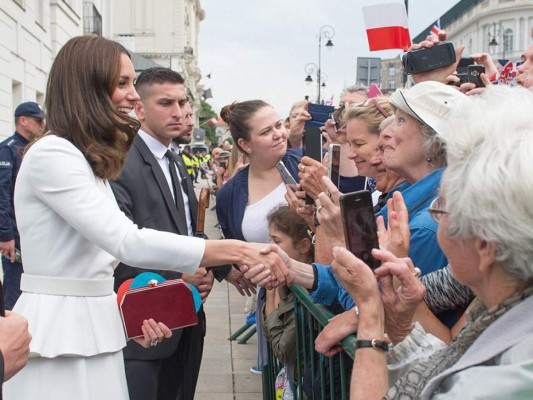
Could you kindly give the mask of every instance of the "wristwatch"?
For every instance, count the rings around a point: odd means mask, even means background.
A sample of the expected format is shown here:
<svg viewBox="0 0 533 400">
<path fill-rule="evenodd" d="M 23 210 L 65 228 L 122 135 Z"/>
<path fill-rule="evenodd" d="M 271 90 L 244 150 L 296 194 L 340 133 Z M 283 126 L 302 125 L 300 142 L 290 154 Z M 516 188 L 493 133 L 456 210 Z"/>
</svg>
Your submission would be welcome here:
<svg viewBox="0 0 533 400">
<path fill-rule="evenodd" d="M 371 339 L 373 340 L 356 340 L 355 343 L 355 350 L 362 348 L 372 348 L 377 350 L 381 350 L 387 352 L 389 351 L 389 344 L 386 342 L 381 340 L 375 339 Z"/>
</svg>

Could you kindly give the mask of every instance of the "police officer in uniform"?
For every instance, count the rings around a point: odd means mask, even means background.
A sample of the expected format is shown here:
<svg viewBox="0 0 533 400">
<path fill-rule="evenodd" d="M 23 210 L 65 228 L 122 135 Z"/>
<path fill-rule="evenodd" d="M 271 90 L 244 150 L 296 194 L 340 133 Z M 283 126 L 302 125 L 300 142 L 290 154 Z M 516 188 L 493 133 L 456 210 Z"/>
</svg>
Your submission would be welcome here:
<svg viewBox="0 0 533 400">
<path fill-rule="evenodd" d="M 13 199 L 15 182 L 20 166 L 24 149 L 31 140 L 42 135 L 44 131 L 44 122 L 45 114 L 39 105 L 34 102 L 26 102 L 19 105 L 15 111 L 15 133 L 0 144 L 0 252 L 2 256 L 4 294 L 5 308 L 11 311 L 20 294 L 20 278 L 23 271 L 20 250 L 20 240 L 15 218 Z"/>
</svg>

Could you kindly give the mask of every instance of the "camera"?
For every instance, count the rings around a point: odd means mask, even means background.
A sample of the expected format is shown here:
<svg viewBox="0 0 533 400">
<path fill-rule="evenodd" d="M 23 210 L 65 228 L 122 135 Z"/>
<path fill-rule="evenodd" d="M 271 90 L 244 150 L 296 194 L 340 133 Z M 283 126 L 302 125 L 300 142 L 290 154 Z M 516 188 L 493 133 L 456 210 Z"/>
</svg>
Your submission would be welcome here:
<svg viewBox="0 0 533 400">
<path fill-rule="evenodd" d="M 406 73 L 413 74 L 432 70 L 451 65 L 456 62 L 456 56 L 454 47 L 451 42 L 444 42 L 429 48 L 424 48 L 407 52 L 403 57 L 402 60 Z"/>
</svg>

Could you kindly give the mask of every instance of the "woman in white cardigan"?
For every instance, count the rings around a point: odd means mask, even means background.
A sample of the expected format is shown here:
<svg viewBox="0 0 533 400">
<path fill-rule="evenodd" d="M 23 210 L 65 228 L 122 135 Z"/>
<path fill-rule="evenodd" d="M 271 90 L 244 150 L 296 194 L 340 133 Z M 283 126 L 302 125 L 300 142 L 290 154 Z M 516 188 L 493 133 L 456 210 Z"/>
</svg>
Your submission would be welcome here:
<svg viewBox="0 0 533 400">
<path fill-rule="evenodd" d="M 22 294 L 14 309 L 27 318 L 32 336 L 30 360 L 26 368 L 4 385 L 4 400 L 52 399 L 103 400 L 128 399 L 122 352 L 126 342 L 113 290 L 113 270 L 119 261 L 138 267 L 169 269 L 191 274 L 200 266 L 212 266 L 226 264 L 265 264 L 272 268 L 272 280 L 284 281 L 285 267 L 277 256 L 260 254 L 263 245 L 234 241 L 210 241 L 146 229 L 138 229 L 118 208 L 107 180 L 118 176 L 139 124 L 128 116 L 138 98 L 133 85 L 135 72 L 127 51 L 119 44 L 101 37 L 85 36 L 71 39 L 59 52 L 52 66 L 47 87 L 47 134 L 27 148 L 18 177 L 15 193 L 16 215 L 20 233 L 25 269 L 21 284 Z M 155 344 L 172 333 L 164 324 L 149 319 L 143 325 L 144 336 L 138 342 L 146 347 Z"/>
</svg>

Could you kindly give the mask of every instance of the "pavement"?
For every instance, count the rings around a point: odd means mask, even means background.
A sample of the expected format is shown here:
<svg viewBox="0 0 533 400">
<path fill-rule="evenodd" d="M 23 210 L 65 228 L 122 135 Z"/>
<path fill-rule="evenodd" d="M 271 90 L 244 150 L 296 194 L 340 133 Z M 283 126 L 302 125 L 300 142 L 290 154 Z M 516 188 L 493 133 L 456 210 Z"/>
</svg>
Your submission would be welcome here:
<svg viewBox="0 0 533 400">
<path fill-rule="evenodd" d="M 225 281 L 219 282 L 215 280 L 214 286 L 204 306 L 207 318 L 207 330 L 200 373 L 195 396 L 195 400 L 256 400 L 262 398 L 261 375 L 255 375 L 250 372 L 250 367 L 256 364 L 256 348 L 257 344 L 255 335 L 245 344 L 239 344 L 235 341 L 227 341 L 230 335 L 244 325 L 247 315 L 244 310 L 247 298 L 240 295 L 234 286 Z M 215 211 L 208 209 L 206 213 L 205 232 L 209 238 L 214 239 L 220 238 Z M 207 181 L 200 178 L 196 188 L 197 194 L 202 187 L 207 186 Z M 214 198 L 210 197 L 210 207 L 214 205 Z"/>
</svg>

